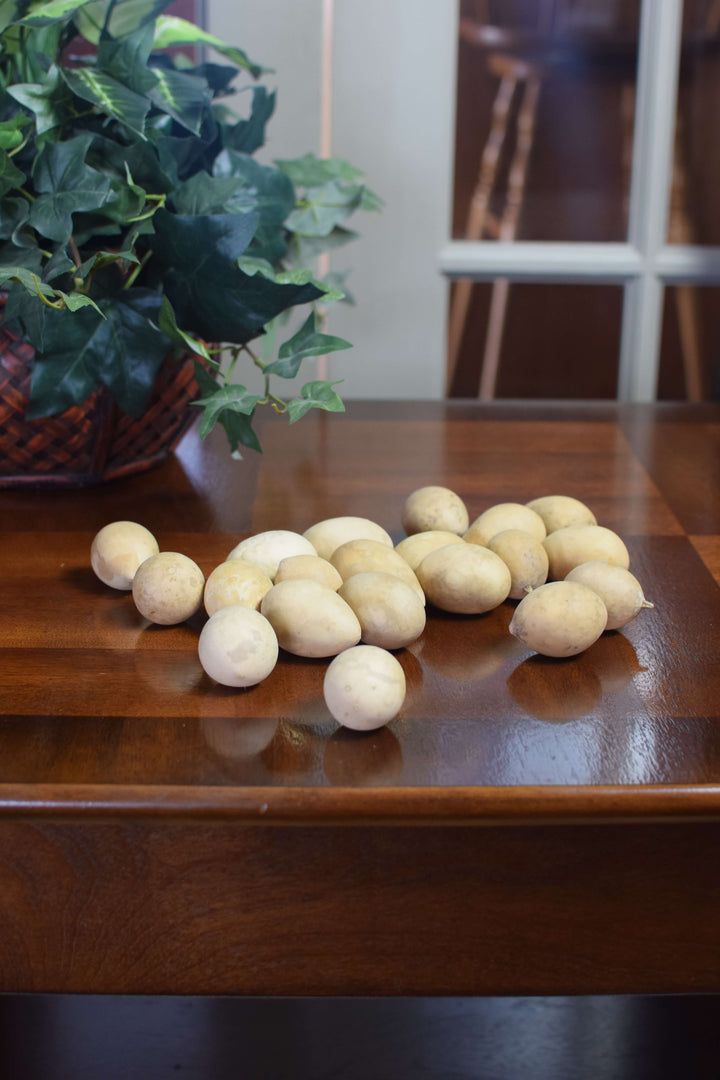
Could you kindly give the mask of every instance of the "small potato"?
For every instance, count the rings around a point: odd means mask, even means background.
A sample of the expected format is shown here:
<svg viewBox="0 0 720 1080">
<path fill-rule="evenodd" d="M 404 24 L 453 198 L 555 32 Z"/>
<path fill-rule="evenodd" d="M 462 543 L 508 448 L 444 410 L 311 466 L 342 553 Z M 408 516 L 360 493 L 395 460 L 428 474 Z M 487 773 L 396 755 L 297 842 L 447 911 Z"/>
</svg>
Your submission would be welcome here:
<svg viewBox="0 0 720 1080">
<path fill-rule="evenodd" d="M 508 529 L 497 534 L 487 543 L 487 548 L 499 556 L 510 570 L 512 582 L 509 594 L 510 599 L 520 599 L 529 591 L 545 583 L 548 575 L 549 559 L 541 541 L 530 534 L 518 529 Z"/>
<path fill-rule="evenodd" d="M 319 556 L 306 554 L 286 557 L 280 561 L 275 578 L 275 583 L 292 578 L 302 578 L 317 581 L 318 583 L 337 591 L 342 584 L 342 578 L 339 573 L 328 560 Z"/>
<path fill-rule="evenodd" d="M 584 562 L 595 561 L 605 562 L 628 569 L 629 565 L 629 553 L 622 539 L 614 532 L 606 527 L 594 525 L 566 526 L 556 530 L 547 536 L 543 543 L 549 558 L 549 578 L 555 580 L 563 580 L 570 570 Z"/>
<path fill-rule="evenodd" d="M 249 536 L 237 544 L 227 556 L 227 560 L 240 557 L 260 567 L 269 578 L 274 579 L 280 561 L 286 557 L 298 554 L 317 554 L 312 544 L 300 534 L 289 530 L 270 530 Z"/>
<path fill-rule="evenodd" d="M 152 623 L 163 625 L 174 625 L 185 621 L 198 611 L 202 604 L 205 580 L 202 572 L 195 562 L 184 554 L 175 552 L 161 552 L 146 559 L 136 571 L 132 585 L 133 600 L 139 612 Z"/>
<path fill-rule="evenodd" d="M 392 548 L 374 540 L 359 539 L 349 541 L 337 548 L 331 557 L 331 563 L 337 569 L 344 581 L 356 573 L 375 571 L 390 573 L 399 578 L 416 590 L 424 601 L 424 594 L 415 574 L 404 559 Z"/>
<path fill-rule="evenodd" d="M 468 528 L 469 515 L 464 502 L 454 491 L 442 486 L 430 485 L 416 490 L 409 495 L 405 501 L 401 514 L 402 526 L 408 535 L 423 532 L 441 530 L 460 535 Z"/>
<path fill-rule="evenodd" d="M 323 688 L 325 702 L 333 717 L 343 726 L 360 731 L 374 730 L 386 724 L 396 716 L 403 704 L 406 692 L 406 681 L 402 666 L 390 652 L 373 645 L 358 645 L 343 652 L 331 661 L 324 677 Z"/>
<path fill-rule="evenodd" d="M 623 567 L 597 561 L 591 561 L 578 565 L 567 574 L 565 580 L 579 582 L 592 589 L 602 600 L 608 612 L 606 630 L 617 629 L 627 624 L 644 608 L 651 608 L 655 606 L 645 599 L 642 588 L 636 577 Z"/>
<path fill-rule="evenodd" d="M 598 639 L 606 627 L 607 611 L 600 597 L 586 586 L 575 582 L 556 581 L 547 583 L 528 593 L 519 603 L 514 613 L 509 626 L 510 633 L 536 652 L 550 657 L 568 657 L 584 651 Z"/>
<path fill-rule="evenodd" d="M 389 547 L 393 546 L 392 538 L 382 526 L 367 518 L 355 516 L 341 516 L 323 520 L 312 525 L 302 534 L 309 540 L 320 557 L 329 560 L 336 548 L 350 540 L 359 539 L 371 539 L 384 544 Z"/>
<path fill-rule="evenodd" d="M 361 642 L 389 649 L 397 649 L 407 646 L 419 638 L 425 628 L 426 618 L 424 601 L 420 599 L 415 589 L 393 575 L 382 572 L 366 572 L 353 575 L 340 587 L 339 594 L 349 605 L 357 616 L 361 626 Z"/>
<path fill-rule="evenodd" d="M 431 551 L 443 546 L 454 543 L 462 542 L 462 537 L 454 533 L 444 530 L 430 530 L 413 534 L 400 541 L 395 547 L 395 551 L 404 558 L 410 567 L 414 571 L 425 556 Z"/>
<path fill-rule="evenodd" d="M 507 598 L 511 585 L 511 573 L 499 556 L 485 548 L 471 544 L 452 544 L 429 553 L 418 567 L 417 575 L 427 597 L 439 609 L 455 613 L 478 614 L 495 608 Z"/>
<path fill-rule="evenodd" d="M 522 503 L 506 502 L 492 505 L 476 518 L 462 537 L 468 542 L 483 546 L 487 546 L 489 540 L 499 532 L 511 529 L 522 530 L 542 541 L 547 533 L 541 517 Z"/>
<path fill-rule="evenodd" d="M 102 528 L 93 539 L 90 554 L 92 568 L 97 577 L 105 584 L 119 590 L 130 590 L 136 570 L 143 561 L 159 551 L 159 545 L 153 534 L 141 524 L 123 520 L 110 523 Z"/>
<path fill-rule="evenodd" d="M 206 581 L 204 591 L 204 604 L 207 614 L 211 616 L 223 607 L 238 604 L 248 608 L 259 609 L 262 598 L 272 586 L 273 582 L 257 565 L 241 558 L 234 558 L 221 563 L 211 572 Z"/>
<path fill-rule="evenodd" d="M 275 667 L 279 652 L 277 638 L 268 620 L 252 608 L 240 605 L 228 605 L 216 611 L 203 626 L 198 643 L 198 654 L 201 665 L 207 674 L 220 684 L 233 687 L 246 687 L 256 685 L 269 675 Z"/>
<path fill-rule="evenodd" d="M 270 621 L 281 647 L 292 654 L 307 657 L 321 657 L 332 656 L 358 643 L 361 637 L 361 628 L 358 618 L 347 603 L 333 590 L 314 581 L 303 579 L 288 579 L 273 586 L 262 600 L 260 612 Z"/>
<path fill-rule="evenodd" d="M 531 500 L 526 505 L 542 517 L 548 534 L 564 527 L 578 525 L 597 525 L 595 514 L 581 501 L 573 497 L 565 495 L 548 495 Z"/>
</svg>

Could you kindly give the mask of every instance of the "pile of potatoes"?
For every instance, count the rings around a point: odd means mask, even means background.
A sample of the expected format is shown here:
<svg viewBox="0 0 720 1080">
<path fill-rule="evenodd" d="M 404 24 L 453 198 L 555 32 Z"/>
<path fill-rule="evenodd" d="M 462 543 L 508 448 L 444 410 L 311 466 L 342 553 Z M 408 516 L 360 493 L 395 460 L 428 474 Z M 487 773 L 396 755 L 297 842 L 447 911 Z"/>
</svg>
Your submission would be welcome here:
<svg viewBox="0 0 720 1080">
<path fill-rule="evenodd" d="M 103 527 L 92 541 L 91 564 L 97 577 L 112 588 L 131 591 L 137 610 L 152 623 L 174 626 L 204 609 L 207 617 L 198 639 L 198 657 L 205 672 L 218 683 L 234 687 L 251 687 L 270 675 L 282 650 L 301 657 L 329 658 L 323 684 L 324 699 L 332 716 L 343 726 L 368 731 L 389 722 L 401 709 L 406 693 L 404 670 L 393 652 L 416 642 L 426 626 L 426 602 L 443 611 L 467 615 L 483 614 L 510 599 L 518 601 L 509 626 L 509 632 L 537 653 L 555 657 L 570 657 L 589 647 L 605 631 L 626 625 L 648 603 L 636 578 L 630 573 L 628 550 L 619 535 L 599 524 L 588 506 L 568 495 L 543 496 L 525 504 L 506 502 L 490 506 L 471 522 L 465 502 L 454 492 L 442 486 L 425 486 L 408 495 L 400 515 L 405 536 L 397 544 L 381 525 L 363 517 L 341 516 L 314 523 L 302 533 L 277 528 L 242 539 L 206 579 L 194 560 L 179 552 L 160 551 L 156 538 L 140 523 L 119 520 Z"/>
</svg>

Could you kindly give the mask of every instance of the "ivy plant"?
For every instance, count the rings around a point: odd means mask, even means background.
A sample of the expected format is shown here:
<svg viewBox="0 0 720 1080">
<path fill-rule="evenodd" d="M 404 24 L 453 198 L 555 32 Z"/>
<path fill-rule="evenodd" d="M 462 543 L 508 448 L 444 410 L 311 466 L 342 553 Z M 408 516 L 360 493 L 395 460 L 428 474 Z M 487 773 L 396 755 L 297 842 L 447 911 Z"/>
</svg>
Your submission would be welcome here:
<svg viewBox="0 0 720 1080">
<path fill-rule="evenodd" d="M 277 387 L 298 375 L 305 359 L 350 347 L 348 342 L 323 331 L 322 314 L 328 304 L 347 297 L 337 278 L 318 279 L 313 272 L 317 255 L 355 237 L 347 222 L 357 210 L 378 210 L 381 201 L 367 188 L 362 173 L 346 162 L 312 155 L 262 165 L 253 155 L 263 144 L 276 99 L 262 81 L 268 70 L 192 23 L 166 13 L 167 0 L 0 0 L 0 287 L 6 294 L 4 317 L 35 350 L 28 418 L 59 413 L 104 385 L 124 411 L 137 418 L 145 411 L 159 367 L 168 354 L 196 354 L 201 436 L 220 423 L 236 455 L 242 446 L 260 450 L 253 422 L 258 408 L 267 404 L 294 422 L 311 409 L 344 410 L 335 382 L 308 381 L 294 398 Z M 293 333 L 286 322 L 295 308 L 306 309 Z M 198 50 L 216 59 L 197 61 Z"/>
</svg>

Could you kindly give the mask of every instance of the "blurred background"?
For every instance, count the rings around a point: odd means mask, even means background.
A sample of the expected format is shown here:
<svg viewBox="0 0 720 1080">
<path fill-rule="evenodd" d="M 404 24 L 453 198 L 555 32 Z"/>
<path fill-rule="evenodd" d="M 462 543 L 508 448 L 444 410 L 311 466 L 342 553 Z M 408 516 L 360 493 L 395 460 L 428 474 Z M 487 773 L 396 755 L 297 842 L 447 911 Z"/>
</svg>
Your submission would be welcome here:
<svg viewBox="0 0 720 1080">
<path fill-rule="evenodd" d="M 354 342 L 354 350 L 328 358 L 329 377 L 343 379 L 343 397 L 651 398 L 703 401 L 720 397 L 719 322 L 720 243 L 718 110 L 720 73 L 720 0 L 365 0 L 179 0 L 171 9 L 196 21 L 274 71 L 263 79 L 278 95 L 261 159 L 332 153 L 359 167 L 386 204 L 382 212 L 357 217 L 358 239 L 330 258 L 333 271 L 350 271 L 347 284 L 356 304 L 334 306 L 327 329 Z M 596 275 L 570 272 L 557 281 L 555 244 L 583 244 L 601 268 L 620 255 L 633 265 Z M 492 244 L 532 244 L 533 274 L 517 267 L 506 277 L 492 271 Z M 482 280 L 470 280 L 455 263 L 457 244 L 481 243 Z M 638 78 L 642 51 L 646 71 L 655 65 L 655 82 L 647 78 L 643 111 Z M 644 210 L 653 199 L 660 207 L 651 224 Z M 681 271 L 669 272 L 674 251 L 682 254 Z M 644 373 L 639 380 L 627 375 L 636 363 Z"/>
</svg>

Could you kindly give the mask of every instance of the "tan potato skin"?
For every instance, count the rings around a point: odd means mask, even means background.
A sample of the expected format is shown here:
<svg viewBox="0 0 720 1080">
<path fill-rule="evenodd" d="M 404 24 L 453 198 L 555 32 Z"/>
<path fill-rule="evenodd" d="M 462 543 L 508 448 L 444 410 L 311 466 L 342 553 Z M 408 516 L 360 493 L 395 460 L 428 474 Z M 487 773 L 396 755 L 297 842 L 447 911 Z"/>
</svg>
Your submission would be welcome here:
<svg viewBox="0 0 720 1080">
<path fill-rule="evenodd" d="M 307 657 L 319 657 L 332 656 L 358 643 L 361 636 L 361 625 L 349 605 L 333 590 L 307 579 L 289 579 L 274 585 L 263 599 L 260 610 L 272 625 L 281 647 L 292 654 Z"/>
<path fill-rule="evenodd" d="M 391 573 L 415 589 L 424 601 L 424 594 L 415 574 L 402 557 L 394 549 L 376 541 L 364 539 L 357 539 L 346 543 L 337 548 L 330 560 L 345 581 L 356 573 L 375 571 Z"/>
<path fill-rule="evenodd" d="M 298 554 L 316 554 L 315 548 L 304 536 L 291 530 L 275 529 L 254 534 L 240 541 L 227 556 L 227 560 L 240 557 L 259 566 L 267 576 L 274 580 L 281 559 Z"/>
<path fill-rule="evenodd" d="M 91 566 L 97 577 L 105 584 L 117 589 L 127 591 L 131 589 L 134 576 L 141 563 L 147 558 L 159 552 L 159 545 L 153 534 L 144 526 L 136 522 L 123 520 L 110 523 L 99 530 L 91 544 Z"/>
<path fill-rule="evenodd" d="M 576 498 L 565 495 L 545 495 L 529 501 L 526 505 L 542 517 L 548 534 L 564 527 L 576 525 L 597 525 L 596 516 L 588 506 Z"/>
<path fill-rule="evenodd" d="M 349 605 L 358 617 L 362 631 L 361 642 L 388 649 L 397 649 L 407 646 L 419 638 L 425 628 L 426 620 L 425 606 L 414 588 L 393 575 L 382 572 L 364 572 L 352 576 L 339 588 L 339 594 Z"/>
<path fill-rule="evenodd" d="M 466 614 L 480 614 L 496 607 L 507 598 L 511 585 L 511 575 L 509 569 L 497 555 L 485 548 L 470 544 L 453 544 L 436 550 L 428 554 L 418 567 L 417 575 L 428 599 L 437 607 L 445 611 Z"/>
<path fill-rule="evenodd" d="M 624 568 L 597 561 L 589 561 L 574 568 L 567 574 L 565 580 L 579 582 L 589 587 L 598 594 L 607 608 L 608 614 L 606 629 L 618 629 L 628 624 L 639 612 L 643 607 L 652 608 L 652 604 L 645 599 L 642 588 L 636 577 Z"/>
<path fill-rule="evenodd" d="M 174 625 L 185 621 L 198 611 L 202 604 L 205 580 L 201 570 L 193 560 L 181 553 L 175 552 L 161 552 L 145 560 L 138 569 L 133 580 L 132 589 L 133 599 L 139 612 L 151 622 L 161 625 Z"/>
<path fill-rule="evenodd" d="M 534 511 L 523 504 L 510 502 L 492 505 L 474 520 L 464 534 L 464 539 L 470 543 L 487 546 L 489 540 L 498 533 L 510 529 L 518 529 L 529 533 L 542 541 L 547 533 L 543 520 Z"/>
<path fill-rule="evenodd" d="M 235 558 L 224 562 L 215 567 L 206 580 L 204 591 L 204 605 L 207 613 L 210 617 L 224 606 L 239 605 L 258 610 L 263 597 L 272 586 L 272 580 L 256 565 L 241 558 Z"/>
<path fill-rule="evenodd" d="M 629 569 L 629 553 L 622 539 L 615 533 L 606 527 L 594 525 L 567 526 L 554 531 L 547 536 L 543 543 L 549 558 L 549 578 L 553 580 L 563 580 L 574 567 L 588 561 L 601 561 Z"/>
<path fill-rule="evenodd" d="M 210 617 L 203 627 L 198 642 L 198 656 L 203 669 L 209 676 L 222 685 L 241 688 L 256 685 L 268 676 L 274 668 L 278 657 L 278 642 L 270 623 L 256 609 L 241 605 L 226 605 Z"/>
<path fill-rule="evenodd" d="M 462 537 L 447 530 L 429 530 L 410 535 L 395 545 L 395 550 L 407 563 L 414 572 L 423 558 L 433 550 L 454 543 L 462 542 Z"/>
<path fill-rule="evenodd" d="M 406 499 L 401 512 L 401 520 L 403 528 L 408 535 L 423 532 L 441 530 L 461 535 L 467 530 L 469 522 L 469 515 L 465 504 L 458 494 L 450 489 L 439 485 L 428 485 L 413 491 Z"/>
<path fill-rule="evenodd" d="M 551 657 L 568 657 L 582 652 L 595 642 L 604 631 L 607 620 L 607 611 L 600 597 L 586 586 L 575 582 L 557 581 L 547 583 L 532 591 L 518 604 L 509 626 L 510 633 L 536 652 Z"/>
<path fill-rule="evenodd" d="M 342 544 L 354 539 L 372 539 L 389 547 L 393 547 L 392 537 L 381 525 L 367 518 L 355 516 L 339 516 L 316 522 L 304 531 L 303 536 L 310 541 L 320 557 L 329 560 L 336 549 Z"/>
<path fill-rule="evenodd" d="M 282 559 L 274 579 L 276 583 L 293 578 L 303 578 L 316 581 L 320 584 L 337 591 L 342 584 L 342 578 L 337 570 L 327 559 L 312 555 L 296 555 Z"/>
<path fill-rule="evenodd" d="M 546 582 L 549 568 L 549 559 L 541 541 L 530 534 L 518 529 L 509 529 L 496 534 L 488 543 L 487 548 L 499 556 L 510 570 L 512 582 L 509 594 L 510 599 L 520 599 L 530 590 L 538 587 Z"/>
</svg>

